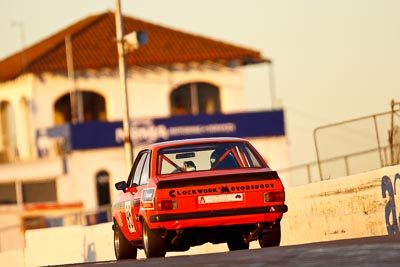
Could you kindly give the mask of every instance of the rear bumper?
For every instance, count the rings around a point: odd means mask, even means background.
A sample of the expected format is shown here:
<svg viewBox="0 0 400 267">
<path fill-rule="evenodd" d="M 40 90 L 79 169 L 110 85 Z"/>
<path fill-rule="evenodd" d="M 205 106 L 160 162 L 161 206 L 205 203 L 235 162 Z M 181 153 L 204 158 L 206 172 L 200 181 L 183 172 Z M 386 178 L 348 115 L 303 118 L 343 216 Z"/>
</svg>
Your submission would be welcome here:
<svg viewBox="0 0 400 267">
<path fill-rule="evenodd" d="M 274 218 L 281 217 L 283 213 L 288 211 L 287 205 L 283 204 L 284 205 L 279 205 L 263 207 L 246 208 L 222 210 L 206 211 L 188 213 L 168 214 L 156 214 L 150 216 L 150 223 L 164 222 L 199 219 L 212 219 L 210 218 L 218 219 L 218 217 L 229 217 L 233 216 L 254 215 L 265 215 L 268 217 Z M 274 216 L 267 216 L 269 215 L 276 215 Z"/>
</svg>

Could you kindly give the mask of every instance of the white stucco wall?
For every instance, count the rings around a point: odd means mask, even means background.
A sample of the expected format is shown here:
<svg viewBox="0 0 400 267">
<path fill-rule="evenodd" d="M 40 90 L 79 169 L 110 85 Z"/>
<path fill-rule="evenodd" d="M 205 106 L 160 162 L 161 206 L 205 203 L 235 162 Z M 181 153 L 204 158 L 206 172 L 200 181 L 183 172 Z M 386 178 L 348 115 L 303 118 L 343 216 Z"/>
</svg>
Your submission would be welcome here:
<svg viewBox="0 0 400 267">
<path fill-rule="evenodd" d="M 100 171 L 107 171 L 110 176 L 110 195 L 113 200 L 114 188 L 114 184 L 118 181 L 127 179 L 126 178 L 124 151 L 122 147 L 120 148 L 98 149 L 80 151 L 76 151 L 67 157 L 68 167 L 68 172 L 65 176 L 65 180 L 69 181 L 69 186 L 59 191 L 59 195 L 60 201 L 80 201 L 84 203 L 85 209 L 93 209 L 97 208 L 96 175 Z"/>
<path fill-rule="evenodd" d="M 220 88 L 221 100 L 221 106 L 223 113 L 241 112 L 245 111 L 245 92 L 243 84 L 242 69 L 234 69 L 224 68 L 217 70 L 205 69 L 199 70 L 177 71 L 172 72 L 162 69 L 152 72 L 144 70 L 139 71 L 130 70 L 127 76 L 127 91 L 130 116 L 134 118 L 163 117 L 168 117 L 170 114 L 170 108 L 169 97 L 172 90 L 181 85 L 192 82 L 208 82 Z M 34 94 L 34 103 L 35 107 L 34 120 L 36 128 L 46 128 L 54 125 L 54 103 L 62 96 L 69 93 L 73 86 L 72 82 L 65 76 L 47 73 L 35 78 L 33 90 Z M 76 82 L 76 87 L 81 90 L 88 90 L 102 95 L 106 100 L 107 119 L 110 121 L 121 120 L 122 116 L 120 82 L 118 72 L 110 72 L 102 74 L 93 73 L 84 77 L 77 77 Z"/>
<path fill-rule="evenodd" d="M 34 136 L 31 131 L 27 130 L 27 126 L 31 126 L 31 118 L 26 114 L 24 109 L 21 106 L 21 102 L 24 98 L 28 104 L 28 109 L 31 107 L 29 102 L 32 97 L 32 90 L 31 90 L 34 78 L 33 74 L 25 74 L 13 80 L 2 83 L 0 83 L 0 102 L 6 101 L 10 103 L 14 114 L 14 121 L 16 133 L 16 144 L 18 148 L 18 154 L 21 159 L 25 159 L 30 158 L 33 152 L 32 150 L 34 142 Z M 2 150 L 2 146 L 1 135 L 0 138 L 0 150 Z"/>
<path fill-rule="evenodd" d="M 23 161 L 15 162 L 7 164 L 0 164 L 0 182 L 25 181 L 32 181 L 59 177 L 63 175 L 62 158 L 58 157 L 56 158 L 47 158 L 36 161 Z"/>
</svg>

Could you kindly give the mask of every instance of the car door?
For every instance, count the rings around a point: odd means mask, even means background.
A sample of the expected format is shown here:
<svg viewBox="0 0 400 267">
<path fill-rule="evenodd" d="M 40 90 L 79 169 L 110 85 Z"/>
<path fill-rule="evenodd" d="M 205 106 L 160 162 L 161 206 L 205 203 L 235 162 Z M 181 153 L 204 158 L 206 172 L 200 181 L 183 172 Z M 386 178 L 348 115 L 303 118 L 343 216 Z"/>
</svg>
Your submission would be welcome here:
<svg viewBox="0 0 400 267">
<path fill-rule="evenodd" d="M 150 153 L 149 151 L 141 151 L 138 156 L 137 156 L 127 182 L 128 188 L 136 187 L 136 193 L 132 194 L 132 198 L 124 203 L 125 207 L 125 215 L 126 221 L 128 228 L 128 240 L 141 240 L 142 231 L 142 227 L 139 221 L 140 201 L 143 189 L 147 184 L 149 179 Z"/>
</svg>

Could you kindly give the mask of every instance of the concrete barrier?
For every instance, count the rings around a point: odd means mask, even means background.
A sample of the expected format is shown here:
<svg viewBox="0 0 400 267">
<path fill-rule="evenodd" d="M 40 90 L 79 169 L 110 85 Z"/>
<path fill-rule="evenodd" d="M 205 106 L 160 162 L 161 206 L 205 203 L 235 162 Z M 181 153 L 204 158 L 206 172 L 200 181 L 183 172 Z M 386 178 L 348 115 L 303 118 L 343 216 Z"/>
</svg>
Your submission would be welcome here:
<svg viewBox="0 0 400 267">
<path fill-rule="evenodd" d="M 0 253 L 0 266 L 4 266 L 4 267 L 8 266 L 17 267 L 24 267 L 26 266 L 25 262 L 25 258 L 24 249 L 17 249 L 15 250 L 11 250 Z"/>
<path fill-rule="evenodd" d="M 288 189 L 286 202 L 289 208 L 282 221 L 282 245 L 289 245 L 343 239 L 382 235 L 391 234 L 398 231 L 397 218 L 395 203 L 400 203 L 400 196 L 395 196 L 395 183 L 396 177 L 400 179 L 400 165 L 359 174 Z"/>
<path fill-rule="evenodd" d="M 66 226 L 64 227 L 58 227 L 30 230 L 26 231 L 25 262 L 26 266 L 40 266 L 62 264 L 84 262 L 84 246 L 85 242 L 84 227 L 80 226 Z"/>
<path fill-rule="evenodd" d="M 395 202 L 400 203 L 400 196 L 396 196 L 396 185 L 397 177 L 400 181 L 400 165 L 355 175 L 286 189 L 286 202 L 289 208 L 282 221 L 282 239 L 281 246 L 351 238 L 393 234 L 400 233 Z M 12 251 L 0 254 L 0 266 L 36 266 L 111 260 L 115 260 L 113 246 L 113 233 L 111 229 L 111 222 L 87 227 L 79 226 L 71 226 L 32 230 L 26 231 L 26 250 Z M 198 254 L 227 251 L 226 244 L 213 245 L 207 244 L 202 246 L 195 247 L 186 252 L 167 253 L 167 256 Z M 143 250 L 138 250 L 138 258 L 145 258 Z M 252 242 L 250 248 L 259 248 L 258 242 Z"/>
</svg>

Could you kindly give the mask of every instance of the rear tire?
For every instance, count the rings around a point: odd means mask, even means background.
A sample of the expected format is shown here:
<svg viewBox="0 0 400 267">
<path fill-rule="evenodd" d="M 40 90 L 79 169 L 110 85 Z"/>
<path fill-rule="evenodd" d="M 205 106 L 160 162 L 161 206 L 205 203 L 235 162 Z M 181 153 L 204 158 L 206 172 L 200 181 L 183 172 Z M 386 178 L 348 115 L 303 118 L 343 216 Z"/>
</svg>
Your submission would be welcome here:
<svg viewBox="0 0 400 267">
<path fill-rule="evenodd" d="M 147 258 L 161 257 L 165 257 L 166 253 L 166 240 L 163 238 L 158 230 L 151 230 L 148 226 L 146 222 L 144 220 L 143 225 L 143 247 Z"/>
<path fill-rule="evenodd" d="M 128 259 L 136 259 L 137 257 L 137 247 L 131 244 L 125 237 L 119 227 L 117 223 L 115 222 L 113 226 L 114 232 L 114 248 L 115 256 L 117 260 Z"/>
<path fill-rule="evenodd" d="M 280 245 L 281 237 L 281 233 L 280 222 L 279 222 L 270 229 L 269 228 L 266 232 L 259 236 L 259 243 L 261 248 L 278 246 Z"/>
<path fill-rule="evenodd" d="M 230 252 L 231 251 L 240 250 L 249 249 L 249 243 L 247 242 L 245 242 L 242 232 L 238 232 L 240 233 L 234 233 L 234 235 L 232 235 L 231 239 L 227 241 L 227 245 Z"/>
</svg>

